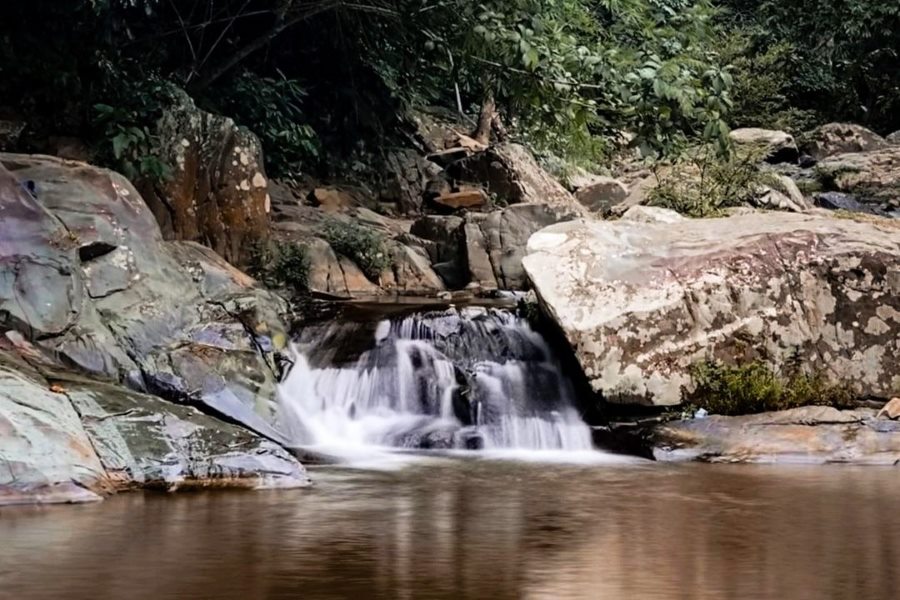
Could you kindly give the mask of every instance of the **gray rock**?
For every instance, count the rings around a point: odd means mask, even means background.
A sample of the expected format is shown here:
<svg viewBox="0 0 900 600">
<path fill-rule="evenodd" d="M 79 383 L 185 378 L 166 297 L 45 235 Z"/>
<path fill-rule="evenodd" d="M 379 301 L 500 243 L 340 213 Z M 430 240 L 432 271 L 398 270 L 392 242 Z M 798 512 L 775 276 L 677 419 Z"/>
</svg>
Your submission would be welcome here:
<svg viewBox="0 0 900 600">
<path fill-rule="evenodd" d="M 433 268 L 438 274 L 449 289 L 462 289 L 469 281 L 465 255 L 465 235 L 463 229 L 465 220 L 461 217 L 455 216 L 438 216 L 430 215 L 419 218 L 412 226 L 410 232 L 414 236 L 431 243 L 426 245 Z"/>
<path fill-rule="evenodd" d="M 104 468 L 119 489 L 144 488 L 162 488 L 170 491 L 195 487 L 245 487 L 255 489 L 304 487 L 310 482 L 302 466 L 283 448 L 246 430 L 201 413 L 193 407 L 175 405 L 151 396 L 134 393 L 119 387 L 105 384 L 73 381 L 65 383 L 67 395 L 78 412 Z"/>
<path fill-rule="evenodd" d="M 543 204 L 519 204 L 485 215 L 471 213 L 467 215 L 466 234 L 467 256 L 471 279 L 485 289 L 524 290 L 530 286 L 522 263 L 528 241 L 532 234 L 549 225 L 572 219 L 574 214 L 562 212 Z"/>
<path fill-rule="evenodd" d="M 667 461 L 700 460 L 710 462 L 748 463 L 796 463 L 809 464 L 842 463 L 869 465 L 896 465 L 900 459 L 900 423 L 878 420 L 873 410 L 842 411 L 826 407 L 807 407 L 780 412 L 737 417 L 712 416 L 704 419 L 672 422 L 655 428 L 652 434 L 653 452 L 656 460 Z"/>
<path fill-rule="evenodd" d="M 807 139 L 802 148 L 803 152 L 816 160 L 820 160 L 837 155 L 851 153 L 868 152 L 883 149 L 888 145 L 884 138 L 860 125 L 841 123 L 831 123 L 822 126 L 807 135 Z"/>
<path fill-rule="evenodd" d="M 0 349 L 0 506 L 8 504 L 51 503 L 70 503 L 99 501 L 104 490 L 109 490 L 112 486 L 76 411 L 65 394 L 53 392 L 46 381 L 23 361 L 8 351 Z"/>
<path fill-rule="evenodd" d="M 827 189 L 853 195 L 860 202 L 874 206 L 886 212 L 900 208 L 900 146 L 888 146 L 880 149 L 866 152 L 836 155 L 820 162 L 816 168 Z"/>
<path fill-rule="evenodd" d="M 281 440 L 274 389 L 278 378 L 272 358 L 259 351 L 261 341 L 286 338 L 280 316 L 287 310 L 283 300 L 255 286 L 255 282 L 211 251 L 196 244 L 164 241 L 155 219 L 129 181 L 113 172 L 48 157 L 0 154 L 0 214 L 0 323 L 59 353 L 62 359 L 95 375 L 109 378 L 165 397 L 193 403 L 241 423 L 274 440 Z M 19 182 L 35 181 L 36 196 L 31 195 Z"/>
<path fill-rule="evenodd" d="M 839 192 L 826 192 L 817 194 L 814 198 L 816 206 L 830 210 L 842 210 L 870 214 L 877 214 L 877 209 L 861 203 L 852 195 Z"/>
<path fill-rule="evenodd" d="M 255 489 L 301 487 L 310 483 L 302 466 L 282 447 L 245 429 L 204 414 L 192 407 L 174 404 L 106 382 L 93 381 L 62 366 L 53 356 L 30 344 L 13 332 L 0 339 L 0 432 L 0 504 L 97 501 L 109 493 L 139 488 L 163 488 L 171 491 L 191 487 L 242 487 Z"/>
<path fill-rule="evenodd" d="M 822 370 L 835 381 L 850 380 L 865 394 L 889 398 L 900 383 L 900 251 L 900 226 L 889 219 L 859 220 L 781 213 L 760 213 L 722 219 L 688 220 L 673 225 L 626 222 L 575 221 L 545 228 L 530 239 L 524 265 L 544 308 L 566 336 L 594 389 L 612 402 L 669 405 L 680 403 L 682 386 L 691 386 L 690 367 L 703 358 L 764 360 L 777 370 L 795 353 L 809 367 Z"/>
<path fill-rule="evenodd" d="M 753 149 L 758 149 L 764 152 L 766 160 L 772 163 L 797 162 L 799 154 L 796 142 L 790 134 L 782 131 L 754 128 L 734 129 L 729 136 L 736 146 Z"/>
<path fill-rule="evenodd" d="M 628 188 L 620 181 L 609 177 L 595 176 L 590 184 L 578 189 L 575 193 L 576 199 L 591 212 L 605 214 L 614 206 L 625 200 L 629 194 Z"/>
<path fill-rule="evenodd" d="M 508 204 L 525 203 L 542 203 L 569 212 L 581 215 L 585 213 L 584 209 L 567 190 L 540 166 L 527 148 L 516 144 L 500 144 L 450 165 L 447 170 L 448 174 L 456 180 L 485 188 L 489 194 L 495 194 Z"/>
<path fill-rule="evenodd" d="M 428 254 L 423 248 L 396 243 L 392 252 L 392 269 L 389 282 L 383 282 L 383 286 L 389 291 L 394 291 L 401 295 L 416 296 L 434 296 L 446 290 L 444 282 L 432 268 Z"/>
</svg>

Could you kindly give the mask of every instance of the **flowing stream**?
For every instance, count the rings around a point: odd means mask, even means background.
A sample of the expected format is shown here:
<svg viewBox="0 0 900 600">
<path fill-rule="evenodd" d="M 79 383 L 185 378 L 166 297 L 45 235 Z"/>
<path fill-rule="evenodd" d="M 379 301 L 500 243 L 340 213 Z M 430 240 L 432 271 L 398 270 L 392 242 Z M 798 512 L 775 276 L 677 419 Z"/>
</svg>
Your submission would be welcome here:
<svg viewBox="0 0 900 600">
<path fill-rule="evenodd" d="M 574 390 L 545 339 L 520 318 L 508 311 L 476 307 L 416 314 L 372 323 L 340 322 L 306 328 L 295 343 L 296 362 L 280 391 L 281 404 L 295 445 L 326 448 L 337 452 L 374 446 L 399 448 L 491 450 L 504 449 L 577 452 L 591 450 L 591 432 L 575 407 Z"/>
</svg>

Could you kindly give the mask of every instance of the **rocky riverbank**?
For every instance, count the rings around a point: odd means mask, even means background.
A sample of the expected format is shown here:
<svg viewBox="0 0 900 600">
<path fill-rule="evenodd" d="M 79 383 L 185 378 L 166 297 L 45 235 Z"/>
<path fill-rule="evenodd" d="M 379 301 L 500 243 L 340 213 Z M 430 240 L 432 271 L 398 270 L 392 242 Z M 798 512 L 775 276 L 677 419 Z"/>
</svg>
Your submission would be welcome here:
<svg viewBox="0 0 900 600">
<path fill-rule="evenodd" d="M 900 222 L 893 219 L 900 194 L 896 145 L 850 126 L 823 127 L 804 148 L 780 132 L 735 132 L 735 144 L 765 144 L 763 169 L 778 169 L 782 188 L 760 188 L 748 206 L 712 218 L 693 219 L 650 205 L 654 180 L 626 160 L 612 177 L 583 173 L 562 186 L 523 147 L 507 143 L 486 147 L 442 124 L 420 122 L 420 150 L 400 153 L 380 192 L 312 182 L 310 187 L 267 180 L 252 136 L 187 104 L 182 118 L 170 117 L 174 174 L 164 187 L 137 189 L 121 175 L 80 162 L 45 156 L 0 154 L 0 482 L 0 503 L 90 501 L 119 490 L 147 487 L 173 489 L 196 486 L 295 487 L 309 483 L 302 466 L 286 450 L 285 420 L 276 398 L 291 321 L 289 303 L 225 261 L 251 262 L 255 242 L 301 245 L 309 262 L 307 286 L 312 295 L 332 299 L 410 296 L 448 301 L 532 288 L 541 307 L 570 347 L 594 393 L 584 405 L 676 411 L 694 386 L 691 367 L 704 359 L 729 364 L 759 362 L 776 372 L 798 362 L 833 383 L 851 382 L 858 397 L 879 408 L 900 390 Z M 900 456 L 895 410 L 814 408 L 771 415 L 685 419 L 643 431 L 659 460 L 801 460 L 893 464 Z M 325 232 L 337 222 L 383 243 L 387 256 L 373 260 Z M 234 158 L 213 168 L 213 155 Z"/>
<path fill-rule="evenodd" d="M 83 164 L 40 156 L 0 155 L 0 314 L 4 331 L 0 341 L 0 453 L 3 459 L 0 502 L 89 501 L 109 492 L 137 487 L 175 488 L 193 486 L 289 487 L 308 483 L 302 466 L 277 443 L 282 440 L 274 395 L 279 373 L 278 350 L 285 342 L 284 301 L 257 285 L 210 250 L 193 243 L 164 241 L 156 220 L 133 186 L 120 175 Z"/>
</svg>

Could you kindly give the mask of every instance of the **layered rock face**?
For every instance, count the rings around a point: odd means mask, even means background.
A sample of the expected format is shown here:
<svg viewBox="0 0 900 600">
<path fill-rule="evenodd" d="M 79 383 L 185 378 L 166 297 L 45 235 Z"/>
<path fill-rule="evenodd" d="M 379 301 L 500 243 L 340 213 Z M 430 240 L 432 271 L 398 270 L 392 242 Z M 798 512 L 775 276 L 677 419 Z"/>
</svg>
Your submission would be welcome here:
<svg viewBox="0 0 900 600">
<path fill-rule="evenodd" d="M 275 442 L 282 441 L 275 395 L 278 373 L 276 347 L 284 343 L 283 300 L 264 290 L 209 249 L 190 242 L 165 242 L 155 219 L 132 186 L 118 174 L 81 164 L 48 157 L 0 155 L 0 463 L 0 503 L 87 501 L 112 491 L 146 486 L 172 488 L 195 485 L 274 487 L 306 485 L 307 479 L 300 464 Z M 226 417 L 231 424 L 208 414 Z"/>
<path fill-rule="evenodd" d="M 202 406 L 275 440 L 281 440 L 275 398 L 276 374 L 273 340 L 284 339 L 280 316 L 286 308 L 282 299 L 260 288 L 210 250 L 191 243 L 164 241 L 155 219 L 129 182 L 115 173 L 85 165 L 44 157 L 0 154 L 0 326 L 21 332 L 25 337 L 56 353 L 65 363 L 96 376 L 122 382 L 135 389 Z"/>
<path fill-rule="evenodd" d="M 760 359 L 777 368 L 793 357 L 837 381 L 850 380 L 865 394 L 890 399 L 900 384 L 900 224 L 876 217 L 865 221 L 783 213 L 757 213 L 725 219 L 682 220 L 664 210 L 665 222 L 572 222 L 552 226 L 532 236 L 523 264 L 543 305 L 567 337 L 594 389 L 611 402 L 668 405 L 680 403 L 682 386 L 691 386 L 690 367 L 699 360 L 714 359 L 729 362 Z"/>
<path fill-rule="evenodd" d="M 98 502 L 105 494 L 137 488 L 175 489 L 220 486 L 253 488 L 300 487 L 309 483 L 303 467 L 283 448 L 248 431 L 204 414 L 190 406 L 179 406 L 148 395 L 133 392 L 116 385 L 92 381 L 72 373 L 49 356 L 19 340 L 0 339 L 0 450 L 4 469 L 0 471 L 0 504 Z"/>
<path fill-rule="evenodd" d="M 653 455 L 659 461 L 675 461 L 698 460 L 712 462 L 821 464 L 838 463 L 893 466 L 900 460 L 900 423 L 870 410 L 841 411 L 828 407 L 806 407 L 781 412 L 737 417 L 712 416 L 708 418 L 670 423 L 654 429 L 652 436 Z"/>
</svg>

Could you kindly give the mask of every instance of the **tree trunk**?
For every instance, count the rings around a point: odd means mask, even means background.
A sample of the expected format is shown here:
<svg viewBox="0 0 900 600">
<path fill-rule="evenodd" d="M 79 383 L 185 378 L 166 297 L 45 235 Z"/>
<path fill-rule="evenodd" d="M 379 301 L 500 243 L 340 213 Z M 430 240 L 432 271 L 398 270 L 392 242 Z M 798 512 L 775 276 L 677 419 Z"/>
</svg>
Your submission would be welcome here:
<svg viewBox="0 0 900 600">
<path fill-rule="evenodd" d="M 495 99 L 492 92 L 488 92 L 483 102 L 476 130 L 472 134 L 473 139 L 486 146 L 490 144 L 491 139 L 492 125 L 497 116 Z"/>
</svg>

